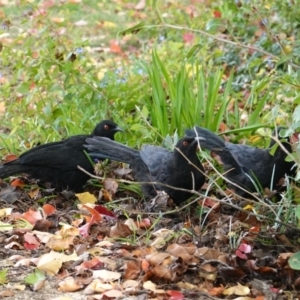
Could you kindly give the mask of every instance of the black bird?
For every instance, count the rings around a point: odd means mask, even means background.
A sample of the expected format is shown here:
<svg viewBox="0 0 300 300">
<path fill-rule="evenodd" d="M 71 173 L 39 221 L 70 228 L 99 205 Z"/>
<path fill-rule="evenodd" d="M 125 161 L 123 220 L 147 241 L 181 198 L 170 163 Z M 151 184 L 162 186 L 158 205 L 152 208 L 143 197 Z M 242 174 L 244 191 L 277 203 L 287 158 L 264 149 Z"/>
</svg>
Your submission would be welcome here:
<svg viewBox="0 0 300 300">
<path fill-rule="evenodd" d="M 93 167 L 86 155 L 84 145 L 86 138 L 94 136 L 102 136 L 113 140 L 116 132 L 123 131 L 117 124 L 109 120 L 105 120 L 97 124 L 97 125 L 90 135 L 76 135 L 61 141 L 53 142 L 37 146 L 21 154 L 19 158 L 4 164 L 0 168 L 0 178 L 5 178 L 16 174 L 25 173 L 29 175 L 33 178 L 38 179 L 44 182 L 49 182 L 53 187 L 61 189 L 69 189 L 75 192 L 79 192 L 83 190 L 83 186 L 90 177 L 86 174 L 78 169 L 78 165 L 93 174 Z"/>
<path fill-rule="evenodd" d="M 257 190 L 253 182 L 259 187 L 279 190 L 280 186 L 279 182 L 285 175 L 294 176 L 296 170 L 292 169 L 294 162 L 290 162 L 284 161 L 287 155 L 278 145 L 275 151 L 274 155 L 270 154 L 270 149 L 277 143 L 272 139 L 268 148 L 266 149 L 261 149 L 254 147 L 226 142 L 214 133 L 207 129 L 196 126 L 194 128 L 186 130 L 186 135 L 193 137 L 199 136 L 201 139 L 199 140 L 201 148 L 205 148 L 218 155 L 223 165 L 224 170 L 226 173 L 224 176 L 231 181 L 251 192 L 256 192 Z M 227 182 L 227 186 L 241 196 L 246 197 L 250 194 Z M 288 152 L 292 153 L 292 148 L 288 140 L 286 139 L 280 143 L 282 144 Z M 278 134 L 279 132 L 281 128 L 278 128 Z"/>
<path fill-rule="evenodd" d="M 143 182 L 157 182 L 169 185 L 173 187 L 192 190 L 194 181 L 194 188 L 197 190 L 202 186 L 205 180 L 204 171 L 203 167 L 197 156 L 198 139 L 187 137 L 179 140 L 173 152 L 159 146 L 147 145 L 142 146 L 141 150 L 136 150 L 116 142 L 100 137 L 95 137 L 86 139 L 87 145 L 85 145 L 88 150 L 90 156 L 94 158 L 107 158 L 116 161 L 127 163 L 131 165 L 132 171 L 136 181 Z M 150 198 L 157 195 L 156 190 L 164 190 L 173 200 L 178 205 L 193 195 L 188 192 L 176 190 L 162 185 L 142 184 L 142 190 L 146 198 Z"/>
</svg>

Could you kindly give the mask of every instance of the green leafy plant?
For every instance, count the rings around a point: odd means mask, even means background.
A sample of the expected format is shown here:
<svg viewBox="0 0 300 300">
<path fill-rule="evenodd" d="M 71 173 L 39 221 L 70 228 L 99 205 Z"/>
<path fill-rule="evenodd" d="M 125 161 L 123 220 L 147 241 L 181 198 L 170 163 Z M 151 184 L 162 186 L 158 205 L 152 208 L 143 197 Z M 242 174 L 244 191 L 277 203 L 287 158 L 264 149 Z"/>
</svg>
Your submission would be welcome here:
<svg viewBox="0 0 300 300">
<path fill-rule="evenodd" d="M 1 270 L 0 271 L 0 285 L 6 284 L 7 282 L 7 275 L 8 269 L 3 269 Z"/>
</svg>

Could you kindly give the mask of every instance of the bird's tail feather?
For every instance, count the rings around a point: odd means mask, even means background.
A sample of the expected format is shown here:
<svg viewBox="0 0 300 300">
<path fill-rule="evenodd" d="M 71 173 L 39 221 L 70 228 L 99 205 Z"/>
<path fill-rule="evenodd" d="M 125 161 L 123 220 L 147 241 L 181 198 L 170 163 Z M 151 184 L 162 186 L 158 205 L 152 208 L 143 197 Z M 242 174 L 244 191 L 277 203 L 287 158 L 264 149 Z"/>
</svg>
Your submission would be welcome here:
<svg viewBox="0 0 300 300">
<path fill-rule="evenodd" d="M 9 164 L 5 164 L 1 166 L 0 167 L 0 178 L 7 178 L 7 177 L 22 173 L 26 173 L 26 170 L 20 165 L 16 165 L 8 163 Z"/>
<path fill-rule="evenodd" d="M 123 159 L 123 157 L 121 157 L 118 155 L 112 155 L 104 154 L 96 152 L 90 152 L 89 150 L 88 155 L 94 159 L 101 159 L 99 160 L 109 159 L 109 160 L 122 162 L 130 164 L 131 162 L 131 161 Z M 94 151 L 96 151 L 95 149 Z"/>
<path fill-rule="evenodd" d="M 225 146 L 225 141 L 221 138 L 211 131 L 207 129 L 201 127 L 195 126 L 194 129 L 189 129 L 184 132 L 188 136 L 197 136 L 202 138 L 204 138 L 199 140 L 200 144 L 200 146 L 207 149 L 211 151 L 222 151 L 222 150 Z"/>
<path fill-rule="evenodd" d="M 88 149 L 88 153 L 91 157 L 105 159 L 105 158 L 130 164 L 132 164 L 139 153 L 138 151 L 126 146 L 119 143 L 103 137 L 98 137 L 94 136 L 96 137 L 86 139 L 86 145 L 83 145 Z"/>
</svg>

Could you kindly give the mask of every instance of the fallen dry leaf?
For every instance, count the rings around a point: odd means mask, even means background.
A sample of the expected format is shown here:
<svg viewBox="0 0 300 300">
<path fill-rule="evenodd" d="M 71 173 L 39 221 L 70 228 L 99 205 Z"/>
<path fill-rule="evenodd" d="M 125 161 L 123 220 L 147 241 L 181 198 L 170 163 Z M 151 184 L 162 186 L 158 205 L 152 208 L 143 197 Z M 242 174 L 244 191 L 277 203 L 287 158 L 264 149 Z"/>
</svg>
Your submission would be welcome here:
<svg viewBox="0 0 300 300">
<path fill-rule="evenodd" d="M 236 286 L 230 287 L 224 290 L 223 293 L 225 295 L 233 295 L 233 294 L 242 296 L 247 295 L 250 293 L 250 290 L 248 286 L 244 286 L 238 283 Z"/>
<path fill-rule="evenodd" d="M 103 183 L 104 187 L 104 189 L 108 192 L 113 196 L 114 196 L 118 189 L 118 185 L 117 181 L 116 181 L 112 179 L 108 179 L 106 178 Z"/>
<path fill-rule="evenodd" d="M 118 221 L 115 226 L 111 227 L 111 230 L 109 236 L 112 237 L 125 238 L 132 234 L 133 232 L 127 225 L 119 221 Z"/>
<path fill-rule="evenodd" d="M 41 256 L 38 262 L 37 266 L 40 270 L 44 271 L 49 275 L 56 275 L 64 262 L 73 261 L 75 261 L 79 259 L 76 253 L 74 251 L 74 253 L 70 255 L 66 255 L 62 253 L 59 253 L 54 251 L 50 251 L 50 252 Z"/>
<path fill-rule="evenodd" d="M 80 202 L 84 204 L 89 203 L 93 204 L 97 202 L 97 198 L 92 194 L 88 192 L 83 192 L 85 193 L 80 193 L 76 194 L 77 197 Z"/>
<path fill-rule="evenodd" d="M 139 276 L 141 272 L 141 265 L 140 261 L 136 260 L 132 260 L 132 261 L 127 262 L 124 277 L 125 280 L 132 279 L 137 279 Z"/>
<path fill-rule="evenodd" d="M 112 285 L 108 283 L 103 283 L 102 280 L 98 279 L 94 279 L 86 288 L 85 287 L 84 294 L 89 295 L 87 294 L 102 293 L 109 290 L 113 289 L 113 285 Z"/>
<path fill-rule="evenodd" d="M 114 272 L 106 270 L 94 270 L 93 273 L 93 278 L 96 279 L 100 279 L 106 282 L 117 280 L 121 277 L 121 273 L 117 272 Z"/>
<path fill-rule="evenodd" d="M 59 287 L 58 289 L 59 291 L 68 292 L 73 292 L 77 291 L 82 288 L 83 288 L 83 285 L 78 284 L 74 278 L 70 276 L 62 280 L 62 281 L 58 283 Z"/>
</svg>

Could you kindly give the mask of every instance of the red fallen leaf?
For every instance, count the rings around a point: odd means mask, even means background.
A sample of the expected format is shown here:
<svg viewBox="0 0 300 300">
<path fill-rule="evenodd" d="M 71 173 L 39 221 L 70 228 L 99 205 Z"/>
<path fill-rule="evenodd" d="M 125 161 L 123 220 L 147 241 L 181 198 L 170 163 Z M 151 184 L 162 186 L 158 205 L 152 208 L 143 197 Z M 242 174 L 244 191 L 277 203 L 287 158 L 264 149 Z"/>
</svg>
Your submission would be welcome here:
<svg viewBox="0 0 300 300">
<path fill-rule="evenodd" d="M 225 132 L 227 129 L 227 125 L 223 122 L 221 122 L 219 128 L 219 132 Z"/>
<path fill-rule="evenodd" d="M 249 233 L 259 233 L 260 232 L 260 228 L 256 226 L 253 227 L 252 226 L 249 230 Z"/>
<path fill-rule="evenodd" d="M 170 297 L 170 300 L 177 300 L 184 299 L 184 295 L 179 291 L 173 290 L 168 290 L 167 293 Z"/>
<path fill-rule="evenodd" d="M 270 288 L 272 291 L 273 292 L 278 294 L 280 291 L 280 289 L 276 288 L 271 286 Z"/>
<path fill-rule="evenodd" d="M 213 296 L 217 296 L 217 297 L 221 295 L 223 292 L 225 288 L 222 286 L 220 287 L 214 287 L 210 290 L 208 292 L 209 295 Z"/>
<path fill-rule="evenodd" d="M 24 181 L 23 181 L 19 179 L 17 179 L 13 180 L 10 184 L 11 186 L 16 187 L 24 187 L 25 185 Z"/>
<path fill-rule="evenodd" d="M 143 258 L 141 264 L 141 268 L 145 273 L 148 269 L 149 270 L 150 265 L 148 261 L 144 259 Z"/>
<path fill-rule="evenodd" d="M 252 248 L 250 245 L 243 243 L 241 243 L 235 253 L 237 257 L 238 257 L 242 259 L 247 259 L 247 255 L 246 254 L 251 252 Z"/>
<path fill-rule="evenodd" d="M 184 44 L 185 43 L 192 43 L 194 39 L 194 34 L 187 32 L 188 33 L 184 33 L 182 37 L 183 37 Z"/>
<path fill-rule="evenodd" d="M 143 228 L 145 229 L 150 227 L 151 226 L 151 222 L 150 219 L 146 218 L 143 219 L 139 221 L 136 221 L 135 224 L 136 224 L 138 228 Z"/>
<path fill-rule="evenodd" d="M 102 219 L 102 217 L 97 210 L 86 205 L 83 205 L 84 208 L 87 209 L 94 218 L 95 221 L 101 221 Z"/>
<path fill-rule="evenodd" d="M 29 222 L 30 224 L 34 225 L 38 220 L 42 220 L 42 217 L 40 212 L 39 211 L 35 211 L 30 209 L 30 210 L 26 211 L 28 212 L 23 213 L 22 218 L 23 218 Z"/>
<path fill-rule="evenodd" d="M 221 12 L 217 10 L 216 9 L 213 13 L 215 18 L 221 18 L 222 16 Z"/>
<path fill-rule="evenodd" d="M 198 205 L 203 205 L 205 207 L 210 207 L 216 209 L 219 205 L 220 207 L 220 202 L 215 201 L 211 199 L 205 198 L 204 200 L 197 202 L 200 204 Z"/>
<path fill-rule="evenodd" d="M 120 54 L 124 53 L 123 52 L 117 41 L 113 40 L 111 41 L 110 42 L 110 51 L 113 53 Z"/>
<path fill-rule="evenodd" d="M 48 216 L 53 214 L 55 211 L 56 210 L 55 207 L 49 204 L 45 204 L 43 207 L 43 209 L 44 213 Z"/>
<path fill-rule="evenodd" d="M 7 155 L 6 155 L 3 161 L 5 163 L 18 159 L 18 156 L 13 154 L 9 154 Z"/>
<path fill-rule="evenodd" d="M 28 250 L 33 250 L 38 248 L 40 244 L 38 240 L 31 234 L 29 233 L 25 233 L 23 237 L 25 242 L 23 246 Z"/>
<path fill-rule="evenodd" d="M 82 236 L 86 237 L 89 236 L 89 230 L 92 224 L 97 223 L 97 221 L 94 215 L 92 215 L 92 216 L 89 222 L 88 222 L 84 225 L 79 228 L 79 232 Z"/>
<path fill-rule="evenodd" d="M 40 244 L 37 239 L 33 235 L 29 233 L 25 233 L 23 237 L 25 241 L 31 244 L 35 244 L 38 245 Z"/>
<path fill-rule="evenodd" d="M 109 210 L 105 207 L 101 205 L 98 205 L 93 208 L 99 213 L 103 215 L 109 216 L 112 217 L 116 217 L 116 216 L 113 212 Z"/>
<path fill-rule="evenodd" d="M 91 260 L 83 262 L 83 263 L 78 266 L 75 267 L 75 268 L 77 271 L 87 269 L 98 269 L 97 266 L 104 265 L 98 258 L 94 257 Z"/>
<path fill-rule="evenodd" d="M 38 248 L 39 248 L 39 246 L 34 244 L 30 244 L 26 242 L 25 241 L 23 245 L 25 249 L 30 250 L 34 250 Z"/>
</svg>

